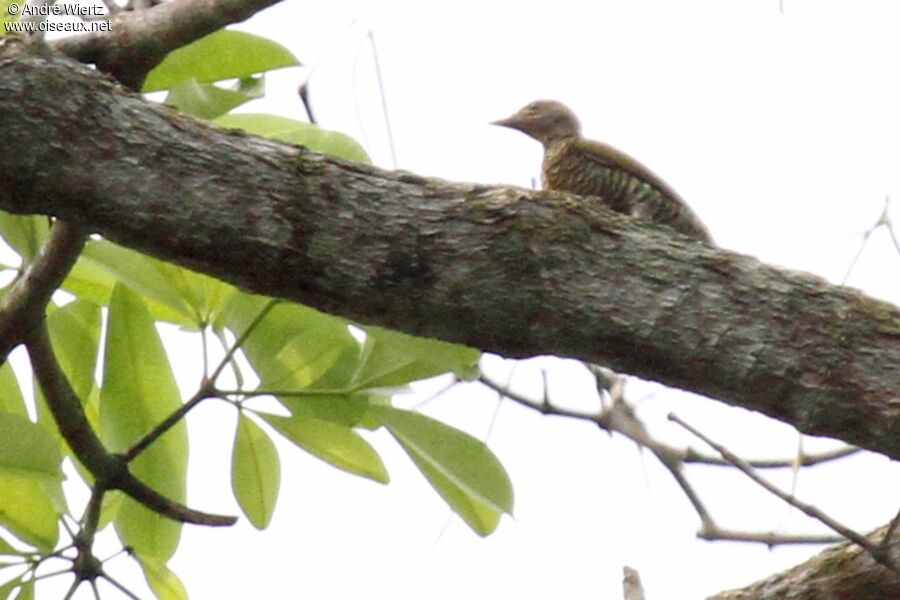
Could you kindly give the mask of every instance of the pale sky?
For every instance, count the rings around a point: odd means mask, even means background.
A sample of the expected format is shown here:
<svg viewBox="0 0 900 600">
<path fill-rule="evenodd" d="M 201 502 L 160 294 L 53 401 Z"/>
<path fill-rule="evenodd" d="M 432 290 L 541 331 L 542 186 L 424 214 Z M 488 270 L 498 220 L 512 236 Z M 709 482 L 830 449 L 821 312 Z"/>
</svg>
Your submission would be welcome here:
<svg viewBox="0 0 900 600">
<path fill-rule="evenodd" d="M 723 247 L 840 282 L 860 245 L 861 232 L 875 223 L 887 197 L 900 193 L 899 3 L 799 1 L 751 1 L 493 2 L 299 2 L 288 0 L 237 28 L 276 38 L 308 66 L 269 75 L 269 98 L 246 109 L 301 117 L 295 87 L 311 71 L 311 94 L 321 126 L 344 131 L 364 143 L 378 166 L 391 167 L 367 31 L 375 33 L 399 168 L 452 180 L 528 186 L 539 170 L 540 146 L 525 135 L 487 125 L 539 97 L 562 100 L 580 116 L 586 135 L 619 146 L 659 173 L 689 202 Z M 639 569 L 649 599 L 693 599 L 743 585 L 797 563 L 817 548 L 776 548 L 695 540 L 698 519 L 666 471 L 632 444 L 585 424 L 549 418 L 503 402 L 494 420 L 497 397 L 466 386 L 429 403 L 422 410 L 484 438 L 508 469 L 516 491 L 515 519 L 505 517 L 496 533 L 482 540 L 454 517 L 393 441 L 381 432 L 368 436 L 382 454 L 393 480 L 387 487 L 349 476 L 282 443 L 283 487 L 272 525 L 258 533 L 244 521 L 230 531 L 187 527 L 172 565 L 194 598 L 565 598 L 573 600 L 620 598 L 622 565 Z M 703 447 L 664 420 L 670 409 L 745 457 L 787 457 L 797 450 L 793 430 L 760 416 L 653 384 L 632 381 L 628 393 L 653 431 L 666 440 Z M 801 474 L 797 493 L 862 532 L 885 522 L 897 511 L 898 466 L 876 456 L 863 456 Z M 758 530 L 821 531 L 732 472 L 690 467 L 689 476 L 722 526 Z M 227 478 L 235 411 L 213 402 L 192 414 L 191 505 L 202 510 L 237 514 Z M 893 302 L 900 300 L 899 260 L 884 230 L 873 235 L 848 283 Z M 592 386 L 576 365 L 551 361 L 551 387 L 560 403 L 589 406 Z M 517 368 L 516 390 L 540 394 L 534 364 Z M 198 367 L 177 361 L 184 392 L 193 393 Z M 511 366 L 495 358 L 486 363 L 501 377 Z M 108 568 L 129 571 L 127 558 L 118 558 Z M 772 477 L 788 487 L 789 473 Z M 806 448 L 831 447 L 815 439 Z"/>
</svg>

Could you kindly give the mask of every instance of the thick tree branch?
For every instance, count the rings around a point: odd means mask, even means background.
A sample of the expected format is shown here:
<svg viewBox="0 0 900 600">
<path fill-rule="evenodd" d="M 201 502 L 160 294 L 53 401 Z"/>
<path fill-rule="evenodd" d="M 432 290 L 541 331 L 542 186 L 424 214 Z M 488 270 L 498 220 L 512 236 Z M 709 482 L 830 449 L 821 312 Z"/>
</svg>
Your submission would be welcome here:
<svg viewBox="0 0 900 600">
<path fill-rule="evenodd" d="M 900 580 L 894 572 L 877 563 L 869 552 L 853 543 L 847 542 L 828 549 L 792 569 L 775 575 L 742 589 L 724 592 L 713 596 L 708 600 L 757 600 L 763 598 L 795 598 L 857 600 L 900 598 Z M 895 531 L 884 547 L 885 558 L 894 563 L 900 562 L 900 533 Z M 883 537 L 887 528 L 883 527 L 865 536 L 870 539 L 879 539 Z"/>
<path fill-rule="evenodd" d="M 96 64 L 102 71 L 114 74 L 119 81 L 130 88 L 139 89 L 147 73 L 160 62 L 169 52 L 233 23 L 240 22 L 280 0 L 170 0 L 142 10 L 117 12 L 111 19 L 110 31 L 65 37 L 54 42 L 54 47 L 81 62 Z"/>
<path fill-rule="evenodd" d="M 616 215 L 574 196 L 451 183 L 336 160 L 302 149 L 218 129 L 141 100 L 95 72 L 64 58 L 12 51 L 0 52 L 0 122 L 7 142 L 0 146 L 0 208 L 11 212 L 53 214 L 122 244 L 219 277 L 248 290 L 293 300 L 365 323 L 376 323 L 415 334 L 463 343 L 510 357 L 550 354 L 574 357 L 763 412 L 808 433 L 835 437 L 900 459 L 900 312 L 895 307 L 812 276 L 769 267 L 749 257 L 703 247 L 664 229 Z"/>
</svg>

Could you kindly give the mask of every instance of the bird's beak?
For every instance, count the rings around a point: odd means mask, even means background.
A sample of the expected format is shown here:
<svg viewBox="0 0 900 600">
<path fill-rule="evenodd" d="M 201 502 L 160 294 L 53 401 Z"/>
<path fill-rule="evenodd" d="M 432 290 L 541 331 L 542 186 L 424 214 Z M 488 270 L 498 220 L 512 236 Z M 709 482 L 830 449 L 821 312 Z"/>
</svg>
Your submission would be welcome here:
<svg viewBox="0 0 900 600">
<path fill-rule="evenodd" d="M 512 115 L 512 116 L 502 119 L 491 122 L 490 124 L 498 126 L 510 128 L 515 129 L 519 129 L 520 123 L 516 115 Z"/>
</svg>

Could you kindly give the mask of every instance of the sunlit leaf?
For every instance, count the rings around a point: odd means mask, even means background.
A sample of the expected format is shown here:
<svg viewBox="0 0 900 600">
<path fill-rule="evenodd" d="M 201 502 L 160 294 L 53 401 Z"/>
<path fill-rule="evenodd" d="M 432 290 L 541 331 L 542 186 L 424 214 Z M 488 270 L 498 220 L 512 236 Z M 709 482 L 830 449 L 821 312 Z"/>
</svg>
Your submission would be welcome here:
<svg viewBox="0 0 900 600">
<path fill-rule="evenodd" d="M 177 576 L 163 563 L 155 559 L 137 554 L 136 557 L 141 567 L 148 585 L 159 600 L 188 600 L 187 592 L 184 586 Z"/>
<path fill-rule="evenodd" d="M 0 524 L 18 538 L 26 543 L 48 552 L 53 549 L 58 539 L 57 513 L 46 491 L 44 483 L 33 478 L 12 476 L 0 471 Z"/>
<path fill-rule="evenodd" d="M 243 512 L 257 529 L 264 529 L 269 523 L 273 513 L 280 485 L 280 462 L 274 445 L 265 432 L 249 418 L 241 414 L 238 421 L 232 457 L 232 490 Z"/>
<path fill-rule="evenodd" d="M 22 584 L 18 595 L 15 600 L 34 600 L 34 590 L 35 580 L 32 578 Z"/>
<path fill-rule="evenodd" d="M 20 552 L 16 550 L 13 546 L 6 541 L 0 537 L 0 554 L 5 555 L 19 555 Z"/>
<path fill-rule="evenodd" d="M 108 305 L 113 291 L 117 283 L 124 283 L 141 295 L 155 319 L 164 320 L 188 327 L 197 325 L 197 316 L 169 279 L 169 270 L 178 268 L 129 249 L 122 248 L 104 240 L 92 240 L 86 246 L 79 259 L 62 286 L 67 291 L 100 305 Z"/>
<path fill-rule="evenodd" d="M 344 388 L 351 378 L 360 350 L 360 343 L 351 335 L 345 320 L 330 316 L 300 305 L 285 302 L 277 304 L 257 326 L 241 347 L 261 379 L 261 387 L 268 389 L 333 388 Z M 220 324 L 232 330 L 236 336 L 242 334 L 270 302 L 269 298 L 237 292 L 225 307 Z M 344 356 L 351 359 L 342 362 Z"/>
<path fill-rule="evenodd" d="M 168 89 L 181 82 L 191 78 L 204 84 L 234 78 L 240 79 L 255 74 L 300 64 L 290 51 L 278 43 L 263 37 L 247 33 L 229 30 L 220 30 L 168 54 L 164 60 L 148 74 L 141 91 L 146 92 Z"/>
<path fill-rule="evenodd" d="M 291 413 L 294 417 L 299 418 L 326 420 L 345 427 L 355 427 L 362 423 L 366 415 L 369 405 L 369 398 L 363 394 L 348 394 L 344 395 L 332 394 L 306 394 L 299 396 L 285 395 L 278 397 L 281 402 Z"/>
<path fill-rule="evenodd" d="M 419 413 L 386 407 L 374 407 L 370 410 L 378 417 L 407 453 L 435 489 L 455 512 L 475 531 L 481 535 L 487 535 L 495 529 L 503 512 L 511 514 L 513 506 L 513 492 L 510 479 L 500 462 L 484 443 L 469 435 Z"/>
<path fill-rule="evenodd" d="M 283 417 L 267 414 L 259 414 L 263 419 L 277 431 L 301 448 L 329 463 L 343 470 L 386 484 L 389 479 L 387 471 L 381 459 L 373 447 L 351 428 L 328 421 L 312 418 Z"/>
<path fill-rule="evenodd" d="M 0 585 L 0 600 L 8 600 L 11 596 L 12 592 L 16 590 L 21 584 L 22 577 L 21 575 L 17 577 Z"/>
<path fill-rule="evenodd" d="M 421 338 L 374 326 L 367 326 L 365 330 L 367 335 L 363 366 L 355 381 L 367 387 L 392 387 L 450 372 L 465 380 L 470 380 L 478 376 L 477 365 L 481 352 L 473 348 L 432 339 Z"/>
<path fill-rule="evenodd" d="M 22 415 L 13 413 L 0 413 L 0 472 L 7 475 L 45 480 L 62 480 L 61 456 L 55 440 L 45 429 Z"/>
<path fill-rule="evenodd" d="M 182 404 L 168 360 L 150 315 L 139 297 L 124 286 L 117 284 L 110 300 L 105 352 L 103 385 L 100 400 L 100 433 L 106 447 L 113 452 L 120 452 L 129 448 Z M 187 457 L 187 437 L 184 423 L 180 422 L 169 430 L 131 463 L 130 468 L 137 477 L 167 497 L 180 502 L 184 500 Z M 130 499 L 125 499 L 115 520 L 116 529 L 123 542 L 145 555 L 165 563 L 177 547 L 181 525 L 152 512 Z"/>
<path fill-rule="evenodd" d="M 237 89 L 228 89 L 220 87 L 212 83 L 200 83 L 193 79 L 187 79 L 171 87 L 166 99 L 165 103 L 195 117 L 206 119 L 214 119 L 249 101 L 259 97 L 264 86 L 248 86 L 248 91 L 243 91 L 239 85 Z M 243 81 L 256 81 L 262 78 L 254 79 L 249 78 Z"/>
<path fill-rule="evenodd" d="M 187 328 L 196 328 L 215 319 L 234 289 L 230 285 L 205 275 L 188 270 L 116 245 L 104 240 L 92 240 L 87 246 L 63 286 L 67 291 L 101 305 L 107 305 L 116 282 L 123 282 L 142 296 L 154 319 L 172 322 Z"/>
<path fill-rule="evenodd" d="M 21 11 L 17 11 L 16 14 L 10 14 L 9 6 L 14 3 L 18 6 L 22 6 L 22 4 L 16 0 L 0 0 L 0 23 L 10 23 L 17 22 L 19 19 Z M 0 37 L 9 33 L 4 26 L 0 30 Z M 6 598 L 4 596 L 0 595 L 0 599 Z"/>
<path fill-rule="evenodd" d="M 26 415 L 27 411 L 18 381 L 13 371 L 9 362 L 5 361 L 0 367 L 0 412 L 5 412 Z"/>
<path fill-rule="evenodd" d="M 26 264 L 31 262 L 46 239 L 49 231 L 49 223 L 46 217 L 38 215 L 16 215 L 0 211 L 0 235 L 11 248 L 17 252 Z"/>
<path fill-rule="evenodd" d="M 101 321 L 100 307 L 92 302 L 77 300 L 52 311 L 47 318 L 47 325 L 55 355 L 72 387 L 83 403 L 87 402 L 91 390 L 95 384 L 94 377 L 100 333 Z"/>
<path fill-rule="evenodd" d="M 213 122 L 224 128 L 240 129 L 253 134 L 305 147 L 318 152 L 354 161 L 367 163 L 372 162 L 364 149 L 351 137 L 339 132 L 322 129 L 313 124 L 273 115 L 253 113 L 226 114 Z"/>
</svg>

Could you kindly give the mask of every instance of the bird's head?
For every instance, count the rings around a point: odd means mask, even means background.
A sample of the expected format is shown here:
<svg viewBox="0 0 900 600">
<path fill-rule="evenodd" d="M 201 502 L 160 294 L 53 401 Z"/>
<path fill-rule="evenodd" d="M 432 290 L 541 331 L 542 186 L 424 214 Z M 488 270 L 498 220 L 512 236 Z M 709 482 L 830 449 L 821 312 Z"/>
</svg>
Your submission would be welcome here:
<svg viewBox="0 0 900 600">
<path fill-rule="evenodd" d="M 572 111 L 560 102 L 549 100 L 539 100 L 530 103 L 508 118 L 495 121 L 491 124 L 519 130 L 546 145 L 554 141 L 572 137 L 577 137 L 580 133 L 580 122 Z"/>
</svg>

